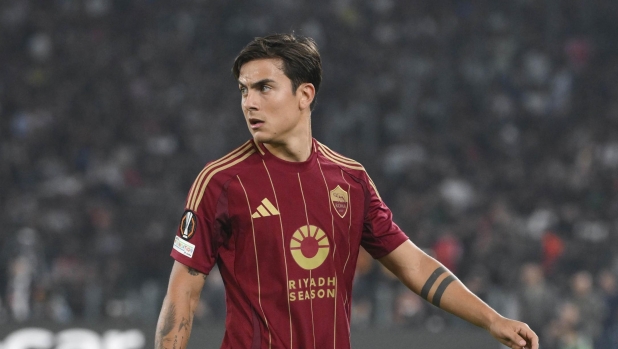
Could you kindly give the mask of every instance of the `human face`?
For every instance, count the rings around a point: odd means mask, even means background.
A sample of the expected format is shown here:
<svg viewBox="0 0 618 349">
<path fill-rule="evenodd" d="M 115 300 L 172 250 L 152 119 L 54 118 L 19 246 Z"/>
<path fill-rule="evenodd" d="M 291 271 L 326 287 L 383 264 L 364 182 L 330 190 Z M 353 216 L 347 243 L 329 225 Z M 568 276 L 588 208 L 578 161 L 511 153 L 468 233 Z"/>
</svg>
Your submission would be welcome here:
<svg viewBox="0 0 618 349">
<path fill-rule="evenodd" d="M 282 62 L 278 59 L 260 59 L 247 62 L 241 67 L 238 82 L 242 97 L 241 105 L 249 130 L 256 141 L 273 145 L 289 143 L 291 137 L 296 137 L 306 133 L 309 126 L 308 119 L 302 117 L 305 110 L 302 100 L 302 94 L 292 90 L 291 80 L 285 75 L 281 69 Z"/>
</svg>

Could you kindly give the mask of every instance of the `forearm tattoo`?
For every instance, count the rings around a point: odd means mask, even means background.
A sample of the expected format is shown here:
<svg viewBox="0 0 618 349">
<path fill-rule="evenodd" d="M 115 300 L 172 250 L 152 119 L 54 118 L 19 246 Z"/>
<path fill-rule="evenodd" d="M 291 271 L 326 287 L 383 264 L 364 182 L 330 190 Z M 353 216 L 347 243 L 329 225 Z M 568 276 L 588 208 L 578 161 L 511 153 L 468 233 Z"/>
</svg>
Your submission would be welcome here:
<svg viewBox="0 0 618 349">
<path fill-rule="evenodd" d="M 176 321 L 176 308 L 174 303 L 170 304 L 169 309 L 165 317 L 164 324 L 160 332 L 162 338 L 166 336 L 171 332 L 175 325 Z"/>
<path fill-rule="evenodd" d="M 444 267 L 440 266 L 431 274 L 422 288 L 420 294 L 421 297 L 429 301 L 429 293 L 432 288 L 438 279 L 441 275 L 448 272 Z M 440 302 L 443 294 L 446 289 L 456 278 L 451 274 L 444 278 L 438 286 L 432 297 L 431 302 L 433 304 L 437 307 L 440 307 Z"/>
<path fill-rule="evenodd" d="M 204 279 L 205 280 L 207 276 L 206 274 L 203 274 L 197 271 L 196 269 L 189 267 L 188 269 L 188 273 L 191 275 L 196 276 L 200 274 L 202 274 L 202 275 Z"/>
<path fill-rule="evenodd" d="M 156 338 L 155 349 L 164 349 L 163 340 L 167 335 L 169 335 L 175 326 L 176 320 L 176 309 L 174 304 L 172 303 L 169 307 L 164 317 L 162 325 L 160 329 L 157 334 Z"/>
<path fill-rule="evenodd" d="M 192 315 L 189 319 L 182 317 L 177 329 L 177 334 L 174 335 L 174 340 L 169 339 L 163 339 L 173 331 L 176 323 L 176 310 L 174 304 L 171 304 L 162 324 L 162 328 L 159 330 L 155 339 L 155 349 L 178 349 L 182 348 L 186 343 L 185 337 L 189 338 L 192 327 Z M 162 345 L 164 341 L 172 344 L 172 348 Z M 179 334 L 181 338 L 179 339 Z"/>
<path fill-rule="evenodd" d="M 179 325 L 177 322 L 177 315 L 175 303 L 170 302 L 169 306 L 162 310 L 161 318 L 160 318 L 157 331 L 155 337 L 155 349 L 178 349 L 183 348 L 187 341 L 188 341 L 192 326 L 193 313 L 192 315 L 191 313 L 188 319 L 182 316 Z M 193 276 L 202 275 L 205 280 L 207 276 L 193 268 L 188 268 L 188 273 Z M 178 326 L 175 334 L 173 340 L 172 340 L 170 335 L 176 326 Z M 171 344 L 171 348 L 167 346 Z M 170 336 L 170 339 L 165 337 Z"/>
</svg>

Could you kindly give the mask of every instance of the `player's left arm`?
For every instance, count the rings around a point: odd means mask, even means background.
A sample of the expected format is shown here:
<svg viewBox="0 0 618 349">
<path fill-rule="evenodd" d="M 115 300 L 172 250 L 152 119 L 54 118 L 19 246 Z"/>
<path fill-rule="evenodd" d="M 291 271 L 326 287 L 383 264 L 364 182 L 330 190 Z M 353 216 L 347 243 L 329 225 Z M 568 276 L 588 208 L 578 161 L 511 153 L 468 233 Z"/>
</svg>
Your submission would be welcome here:
<svg viewBox="0 0 618 349">
<path fill-rule="evenodd" d="M 538 349 L 538 336 L 524 323 L 503 317 L 485 303 L 465 287 L 455 276 L 436 260 L 429 256 L 408 240 L 387 255 L 378 260 L 393 273 L 410 289 L 434 305 L 455 315 L 473 324 L 489 331 L 492 336 L 505 345 L 514 349 Z"/>
</svg>

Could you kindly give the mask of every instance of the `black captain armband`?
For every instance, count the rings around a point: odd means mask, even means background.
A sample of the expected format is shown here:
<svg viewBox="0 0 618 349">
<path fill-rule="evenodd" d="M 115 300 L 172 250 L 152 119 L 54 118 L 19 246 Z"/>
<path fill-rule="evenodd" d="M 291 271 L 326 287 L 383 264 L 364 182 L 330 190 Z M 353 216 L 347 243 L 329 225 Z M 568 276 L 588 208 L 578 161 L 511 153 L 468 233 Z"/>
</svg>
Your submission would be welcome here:
<svg viewBox="0 0 618 349">
<path fill-rule="evenodd" d="M 420 294 L 421 297 L 428 301 L 429 301 L 429 293 L 439 277 L 443 274 L 448 272 L 444 267 L 440 266 L 431 274 L 422 288 Z M 431 299 L 431 303 L 437 307 L 440 307 L 440 302 L 443 294 L 445 290 L 456 278 L 450 273 L 446 278 L 444 278 L 438 286 Z"/>
</svg>

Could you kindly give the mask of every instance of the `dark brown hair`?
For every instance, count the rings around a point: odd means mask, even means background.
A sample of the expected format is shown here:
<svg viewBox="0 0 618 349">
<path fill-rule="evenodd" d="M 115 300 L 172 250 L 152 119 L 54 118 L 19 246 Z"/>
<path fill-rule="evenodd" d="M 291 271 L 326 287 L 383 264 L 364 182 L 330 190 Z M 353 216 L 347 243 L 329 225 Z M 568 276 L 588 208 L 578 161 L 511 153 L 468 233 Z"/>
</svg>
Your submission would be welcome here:
<svg viewBox="0 0 618 349">
<path fill-rule="evenodd" d="M 310 83 L 314 85 L 316 96 L 320 86 L 322 75 L 321 59 L 315 41 L 308 37 L 297 36 L 293 33 L 289 34 L 275 34 L 264 37 L 257 37 L 244 48 L 235 59 L 232 71 L 235 78 L 239 78 L 241 67 L 248 62 L 259 59 L 281 59 L 282 63 L 282 72 L 291 80 L 292 86 L 292 92 L 295 94 L 299 86 L 303 83 Z M 315 96 L 310 108 L 313 109 L 316 100 Z"/>
</svg>

